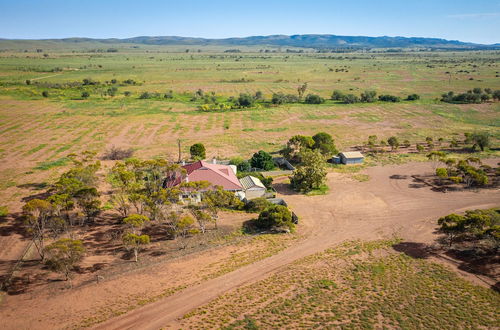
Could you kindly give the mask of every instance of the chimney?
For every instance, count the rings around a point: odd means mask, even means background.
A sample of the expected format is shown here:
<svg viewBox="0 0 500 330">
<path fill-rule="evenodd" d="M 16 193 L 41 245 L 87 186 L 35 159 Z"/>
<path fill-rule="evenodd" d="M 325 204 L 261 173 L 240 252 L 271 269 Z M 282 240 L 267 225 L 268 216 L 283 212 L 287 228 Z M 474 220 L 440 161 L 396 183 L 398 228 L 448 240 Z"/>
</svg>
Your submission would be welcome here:
<svg viewBox="0 0 500 330">
<path fill-rule="evenodd" d="M 186 183 L 189 183 L 189 177 L 190 176 L 186 175 L 185 180 Z"/>
<path fill-rule="evenodd" d="M 181 164 L 183 165 L 181 166 L 185 166 L 186 165 L 185 160 L 182 160 Z"/>
<path fill-rule="evenodd" d="M 217 164 L 217 159 L 214 157 L 212 160 L 212 164 Z"/>
</svg>

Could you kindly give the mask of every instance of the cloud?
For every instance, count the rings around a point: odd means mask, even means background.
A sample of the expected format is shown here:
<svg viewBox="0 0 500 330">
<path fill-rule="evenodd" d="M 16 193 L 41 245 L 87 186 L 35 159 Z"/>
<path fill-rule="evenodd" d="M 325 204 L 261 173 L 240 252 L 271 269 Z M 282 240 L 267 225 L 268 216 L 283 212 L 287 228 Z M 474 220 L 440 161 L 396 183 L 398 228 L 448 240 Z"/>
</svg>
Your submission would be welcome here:
<svg viewBox="0 0 500 330">
<path fill-rule="evenodd" d="M 447 15 L 448 18 L 457 18 L 461 19 L 474 18 L 483 18 L 496 17 L 500 16 L 500 12 L 496 12 L 492 13 L 479 13 L 463 14 Z"/>
</svg>

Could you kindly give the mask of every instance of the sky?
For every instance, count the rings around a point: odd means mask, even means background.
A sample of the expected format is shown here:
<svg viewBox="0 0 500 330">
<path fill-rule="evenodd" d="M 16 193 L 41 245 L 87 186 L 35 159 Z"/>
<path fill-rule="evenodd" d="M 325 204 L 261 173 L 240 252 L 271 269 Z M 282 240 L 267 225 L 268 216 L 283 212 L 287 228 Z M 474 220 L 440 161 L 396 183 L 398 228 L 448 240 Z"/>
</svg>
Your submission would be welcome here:
<svg viewBox="0 0 500 330">
<path fill-rule="evenodd" d="M 358 36 L 384 36 L 433 37 L 487 44 L 500 43 L 500 0 L 340 0 L 249 0 L 245 1 L 233 0 L 140 0 L 0 0 L 0 38 L 19 39 L 36 39 L 78 37 L 105 38 L 125 38 L 139 36 L 172 36 L 218 38 L 281 34 L 328 34 Z"/>
</svg>

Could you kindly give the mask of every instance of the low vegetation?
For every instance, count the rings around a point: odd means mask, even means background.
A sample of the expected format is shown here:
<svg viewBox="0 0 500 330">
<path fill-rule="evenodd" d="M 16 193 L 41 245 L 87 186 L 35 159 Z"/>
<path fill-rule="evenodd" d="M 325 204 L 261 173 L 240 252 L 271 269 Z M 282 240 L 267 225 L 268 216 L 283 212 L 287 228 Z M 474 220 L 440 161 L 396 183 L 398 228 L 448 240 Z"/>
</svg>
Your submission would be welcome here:
<svg viewBox="0 0 500 330">
<path fill-rule="evenodd" d="M 403 253 L 395 252 L 391 247 L 396 241 L 376 241 L 367 243 L 350 242 L 298 261 L 269 277 L 226 294 L 184 316 L 181 325 L 187 328 L 199 323 L 209 327 L 238 329 L 299 326 L 307 328 L 323 327 L 354 328 L 372 328 L 382 325 L 398 328 L 426 328 L 495 327 L 498 323 L 496 310 L 498 305 L 498 292 L 476 286 L 459 277 L 447 268 L 424 259 L 414 259 Z"/>
</svg>

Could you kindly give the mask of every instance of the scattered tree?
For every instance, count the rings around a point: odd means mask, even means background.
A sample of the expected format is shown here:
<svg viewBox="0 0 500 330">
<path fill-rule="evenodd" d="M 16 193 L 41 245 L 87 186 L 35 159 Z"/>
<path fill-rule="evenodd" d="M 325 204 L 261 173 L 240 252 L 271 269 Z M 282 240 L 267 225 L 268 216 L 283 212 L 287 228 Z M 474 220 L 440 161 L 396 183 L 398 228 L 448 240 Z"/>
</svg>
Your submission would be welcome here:
<svg viewBox="0 0 500 330">
<path fill-rule="evenodd" d="M 66 280 L 70 279 L 71 272 L 76 264 L 81 261 L 85 253 L 85 249 L 81 240 L 75 240 L 67 238 L 63 238 L 47 246 L 45 249 L 47 255 L 46 264 L 52 270 L 64 274 Z"/>
</svg>

